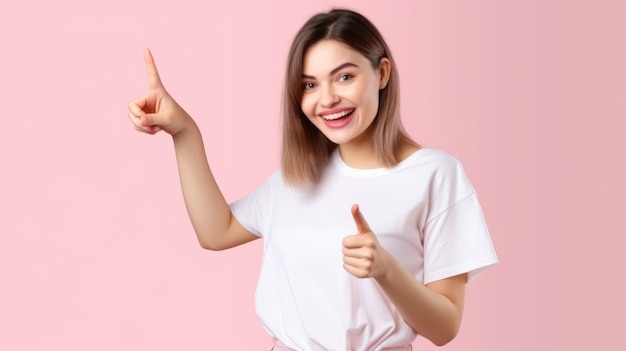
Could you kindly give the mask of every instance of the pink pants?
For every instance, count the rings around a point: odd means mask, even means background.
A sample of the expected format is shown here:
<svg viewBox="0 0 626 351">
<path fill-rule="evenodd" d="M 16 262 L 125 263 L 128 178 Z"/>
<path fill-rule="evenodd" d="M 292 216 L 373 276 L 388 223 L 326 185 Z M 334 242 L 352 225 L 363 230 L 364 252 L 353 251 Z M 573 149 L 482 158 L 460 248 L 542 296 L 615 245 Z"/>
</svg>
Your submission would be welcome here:
<svg viewBox="0 0 626 351">
<path fill-rule="evenodd" d="M 268 346 L 265 351 L 295 351 L 295 350 L 288 348 L 277 339 L 273 339 L 271 343 Z M 406 345 L 408 346 L 397 347 L 387 348 L 380 350 L 383 351 L 411 351 L 412 349 L 412 345 Z"/>
</svg>

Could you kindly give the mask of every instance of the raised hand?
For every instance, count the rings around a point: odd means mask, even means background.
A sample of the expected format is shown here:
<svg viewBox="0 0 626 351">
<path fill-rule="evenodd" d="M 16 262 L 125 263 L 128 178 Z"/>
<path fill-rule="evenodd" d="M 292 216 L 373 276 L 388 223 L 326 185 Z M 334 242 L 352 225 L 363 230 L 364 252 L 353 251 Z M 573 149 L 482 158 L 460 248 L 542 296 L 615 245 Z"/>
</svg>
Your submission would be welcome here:
<svg viewBox="0 0 626 351">
<path fill-rule="evenodd" d="M 370 228 L 367 222 L 360 211 L 359 206 L 355 204 L 351 209 L 352 214 L 357 230 L 357 234 L 351 235 L 344 238 L 342 242 L 343 247 L 342 252 L 343 253 L 344 269 L 353 275 L 359 278 L 378 278 L 386 274 L 388 268 L 389 254 L 379 243 L 375 235 Z"/>
<path fill-rule="evenodd" d="M 147 48 L 144 53 L 144 58 L 148 77 L 149 87 L 149 91 L 145 94 L 135 99 L 128 105 L 129 113 L 129 117 L 137 130 L 144 133 L 153 134 L 163 130 L 169 134 L 174 135 L 195 124 L 190 116 L 184 111 L 168 93 L 162 83 L 157 70 L 154 60 L 150 51 Z"/>
</svg>

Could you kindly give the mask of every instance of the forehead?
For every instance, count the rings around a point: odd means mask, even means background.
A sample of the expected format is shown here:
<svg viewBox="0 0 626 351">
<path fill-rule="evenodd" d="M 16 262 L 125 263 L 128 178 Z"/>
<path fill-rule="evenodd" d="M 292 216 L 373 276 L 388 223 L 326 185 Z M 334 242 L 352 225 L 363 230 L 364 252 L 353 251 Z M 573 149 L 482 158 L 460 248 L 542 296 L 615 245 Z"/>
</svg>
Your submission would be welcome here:
<svg viewBox="0 0 626 351">
<path fill-rule="evenodd" d="M 308 48 L 304 55 L 303 62 L 303 74 L 316 76 L 315 75 L 327 73 L 340 65 L 348 62 L 356 64 L 361 68 L 370 66 L 368 61 L 362 54 L 343 43 L 333 40 L 321 40 Z"/>
</svg>

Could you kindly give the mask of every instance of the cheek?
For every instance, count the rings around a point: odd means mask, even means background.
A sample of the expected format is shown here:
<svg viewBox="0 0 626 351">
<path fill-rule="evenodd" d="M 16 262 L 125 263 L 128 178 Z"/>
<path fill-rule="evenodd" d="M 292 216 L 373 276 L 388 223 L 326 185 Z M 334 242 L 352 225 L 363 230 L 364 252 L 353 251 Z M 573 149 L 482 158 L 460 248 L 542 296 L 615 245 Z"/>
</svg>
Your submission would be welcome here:
<svg viewBox="0 0 626 351">
<path fill-rule="evenodd" d="M 355 91 L 351 98 L 353 103 L 359 107 L 361 116 L 367 119 L 373 118 L 377 111 L 378 101 L 378 95 L 373 93 L 370 88 L 364 88 L 357 92 Z"/>
<path fill-rule="evenodd" d="M 372 84 L 364 84 L 357 87 L 351 92 L 351 98 L 352 100 L 361 104 L 370 105 L 377 102 L 378 96 L 378 91 L 377 87 Z"/>
<path fill-rule="evenodd" d="M 378 87 L 378 85 L 371 85 L 367 92 L 368 99 L 371 106 L 374 109 L 375 113 L 378 109 L 380 101 L 379 102 L 380 96 L 380 91 Z"/>
<path fill-rule="evenodd" d="M 305 115 L 309 118 L 315 114 L 315 105 L 313 101 L 313 98 L 309 95 L 305 95 L 302 97 L 301 104 L 301 108 Z"/>
</svg>

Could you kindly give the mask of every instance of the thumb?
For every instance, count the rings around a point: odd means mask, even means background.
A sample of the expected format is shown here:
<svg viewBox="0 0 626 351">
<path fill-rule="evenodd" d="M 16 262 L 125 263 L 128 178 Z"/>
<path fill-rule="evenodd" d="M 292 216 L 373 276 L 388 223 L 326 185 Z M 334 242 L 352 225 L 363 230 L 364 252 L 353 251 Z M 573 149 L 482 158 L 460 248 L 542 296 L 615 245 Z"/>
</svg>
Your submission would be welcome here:
<svg viewBox="0 0 626 351">
<path fill-rule="evenodd" d="M 358 233 L 361 234 L 369 232 L 371 232 L 371 230 L 367 222 L 360 211 L 358 204 L 354 204 L 351 209 L 352 215 L 357 228 Z"/>
<path fill-rule="evenodd" d="M 150 89 L 155 89 L 164 88 L 159 75 L 154 59 L 149 49 L 145 49 L 144 54 L 144 58 L 148 79 Z"/>
</svg>

